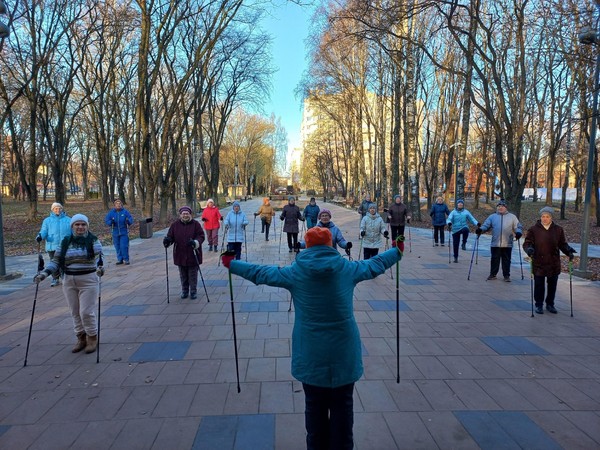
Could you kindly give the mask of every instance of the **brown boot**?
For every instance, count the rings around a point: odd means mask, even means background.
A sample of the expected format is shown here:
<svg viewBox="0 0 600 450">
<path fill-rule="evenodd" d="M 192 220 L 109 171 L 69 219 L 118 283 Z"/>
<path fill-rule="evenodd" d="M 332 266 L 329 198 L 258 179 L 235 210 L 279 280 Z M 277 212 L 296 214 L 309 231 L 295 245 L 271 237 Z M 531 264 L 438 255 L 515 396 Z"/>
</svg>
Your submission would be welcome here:
<svg viewBox="0 0 600 450">
<path fill-rule="evenodd" d="M 85 353 L 87 354 L 95 352 L 97 348 L 97 336 L 87 336 L 87 344 L 85 348 Z"/>
<path fill-rule="evenodd" d="M 75 345 L 72 349 L 72 353 L 76 353 L 81 351 L 82 350 L 86 347 L 86 334 L 85 332 L 81 332 L 76 335 L 77 339 L 78 339 L 76 344 Z"/>
</svg>

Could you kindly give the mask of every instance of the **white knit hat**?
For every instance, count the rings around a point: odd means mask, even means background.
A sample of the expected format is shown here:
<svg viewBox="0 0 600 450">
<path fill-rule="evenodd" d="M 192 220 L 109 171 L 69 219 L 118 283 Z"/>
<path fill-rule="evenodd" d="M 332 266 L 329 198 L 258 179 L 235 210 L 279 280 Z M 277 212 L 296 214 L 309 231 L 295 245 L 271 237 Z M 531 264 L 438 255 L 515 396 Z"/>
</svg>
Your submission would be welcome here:
<svg viewBox="0 0 600 450">
<path fill-rule="evenodd" d="M 59 202 L 54 202 L 51 206 L 51 210 L 52 210 L 57 207 L 63 209 L 63 208 L 62 204 L 58 203 Z"/>
<path fill-rule="evenodd" d="M 82 214 L 74 214 L 76 215 L 72 216 L 70 224 L 71 224 L 71 228 L 75 222 L 82 221 L 86 223 L 89 227 L 89 222 L 88 217 Z"/>
</svg>

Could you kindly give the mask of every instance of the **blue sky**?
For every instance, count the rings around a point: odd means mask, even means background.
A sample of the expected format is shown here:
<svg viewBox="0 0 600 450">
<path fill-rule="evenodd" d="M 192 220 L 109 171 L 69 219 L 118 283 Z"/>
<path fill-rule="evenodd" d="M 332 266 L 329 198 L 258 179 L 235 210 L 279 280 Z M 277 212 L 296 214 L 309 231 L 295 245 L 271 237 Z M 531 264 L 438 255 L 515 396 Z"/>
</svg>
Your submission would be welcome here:
<svg viewBox="0 0 600 450">
<path fill-rule="evenodd" d="M 273 10 L 272 15 L 264 21 L 263 26 L 272 36 L 273 65 L 277 71 L 272 79 L 273 89 L 270 102 L 265 103 L 264 110 L 268 117 L 272 113 L 279 117 L 288 134 L 289 149 L 300 142 L 300 128 L 302 116 L 302 105 L 300 100 L 295 98 L 294 91 L 297 86 L 306 67 L 306 56 L 305 41 L 307 37 L 311 10 L 307 7 L 302 8 L 295 4 L 287 2 Z"/>
</svg>

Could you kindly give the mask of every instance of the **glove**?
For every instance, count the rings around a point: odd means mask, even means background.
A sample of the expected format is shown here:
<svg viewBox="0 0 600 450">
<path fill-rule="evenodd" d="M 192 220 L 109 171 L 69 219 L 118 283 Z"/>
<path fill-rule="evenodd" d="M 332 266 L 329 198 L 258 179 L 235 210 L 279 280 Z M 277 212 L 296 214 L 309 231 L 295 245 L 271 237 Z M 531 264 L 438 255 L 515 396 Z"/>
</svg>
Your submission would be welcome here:
<svg viewBox="0 0 600 450">
<path fill-rule="evenodd" d="M 205 218 L 201 218 L 201 221 L 205 222 L 209 221 Z"/>
<path fill-rule="evenodd" d="M 384 238 L 388 239 L 389 237 L 389 233 L 386 229 L 383 234 Z"/>
<path fill-rule="evenodd" d="M 518 240 L 522 237 L 522 233 L 520 232 L 516 232 L 515 235 L 515 239 Z"/>
<path fill-rule="evenodd" d="M 305 220 L 305 218 L 301 218 L 303 217 L 300 218 L 298 219 L 304 222 Z"/>
<path fill-rule="evenodd" d="M 229 269 L 230 267 L 231 262 L 235 257 L 235 252 L 230 250 L 227 250 L 221 254 L 221 260 L 223 264 L 223 266 Z"/>
<path fill-rule="evenodd" d="M 366 233 L 365 230 L 363 230 L 360 232 L 360 236 L 363 237 L 364 237 Z"/>
<path fill-rule="evenodd" d="M 448 231 L 451 231 L 452 229 L 452 224 L 450 223 L 448 223 L 447 226 Z"/>
<path fill-rule="evenodd" d="M 254 215 L 255 217 L 258 216 L 258 213 L 255 212 Z"/>
<path fill-rule="evenodd" d="M 188 246 L 193 248 L 194 250 L 198 248 L 199 246 L 199 245 L 198 241 L 190 238 L 190 240 L 188 242 Z"/>
<path fill-rule="evenodd" d="M 223 217 L 220 217 L 220 221 L 223 221 Z"/>
<path fill-rule="evenodd" d="M 530 257 L 533 257 L 534 253 L 534 249 L 533 247 L 529 247 L 525 250 L 526 254 Z"/>
<path fill-rule="evenodd" d="M 393 242 L 392 240 L 392 246 L 397 248 L 399 252 L 403 253 L 404 251 L 404 242 L 405 238 L 403 235 L 399 235 Z"/>
<path fill-rule="evenodd" d="M 45 271 L 40 271 L 34 276 L 33 281 L 38 284 L 45 279 L 48 275 Z"/>
<path fill-rule="evenodd" d="M 248 224 L 242 224 L 242 226 L 241 226 L 243 230 L 245 230 L 247 225 Z"/>
<path fill-rule="evenodd" d="M 346 246 L 346 250 L 347 248 L 348 250 L 352 248 L 353 244 L 352 246 L 352 242 L 347 242 Z"/>
<path fill-rule="evenodd" d="M 103 266 L 98 266 L 96 272 L 96 273 L 98 277 L 102 277 L 104 274 L 105 273 L 104 268 Z"/>
<path fill-rule="evenodd" d="M 577 253 L 575 249 L 571 248 L 570 249 L 570 250 L 568 254 L 568 257 L 570 261 L 573 261 L 574 257 L 574 254 Z"/>
<path fill-rule="evenodd" d="M 39 243 L 41 243 L 42 239 L 41 235 L 39 233 L 36 237 L 36 241 Z"/>
<path fill-rule="evenodd" d="M 480 228 L 481 227 L 481 223 L 478 222 L 476 225 L 477 228 Z"/>
<path fill-rule="evenodd" d="M 282 215 L 280 216 L 280 220 L 284 221 L 282 220 L 284 220 L 284 216 Z"/>
<path fill-rule="evenodd" d="M 346 247 L 345 252 L 349 257 L 351 254 L 351 247 Z"/>
<path fill-rule="evenodd" d="M 387 213 L 388 211 L 387 207 L 386 209 L 385 207 L 383 210 L 384 213 Z"/>
<path fill-rule="evenodd" d="M 410 222 L 410 217 L 407 217 L 406 219 L 406 223 L 409 224 Z"/>
<path fill-rule="evenodd" d="M 163 246 L 166 248 L 168 248 L 172 243 L 171 239 L 167 236 L 165 236 L 163 240 Z"/>
<path fill-rule="evenodd" d="M 483 232 L 482 228 L 478 227 L 475 232 L 476 232 L 477 236 L 480 236 Z"/>
</svg>

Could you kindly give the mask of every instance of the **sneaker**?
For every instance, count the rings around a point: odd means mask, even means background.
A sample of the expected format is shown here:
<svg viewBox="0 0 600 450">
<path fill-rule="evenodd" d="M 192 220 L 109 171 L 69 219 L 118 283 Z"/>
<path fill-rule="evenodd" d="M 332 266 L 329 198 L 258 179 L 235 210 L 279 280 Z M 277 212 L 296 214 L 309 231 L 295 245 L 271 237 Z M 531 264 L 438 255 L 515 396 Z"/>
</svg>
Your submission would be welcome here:
<svg viewBox="0 0 600 450">
<path fill-rule="evenodd" d="M 209 251 L 213 251 L 213 246 L 211 245 L 209 245 Z"/>
<path fill-rule="evenodd" d="M 435 243 L 436 248 L 438 246 L 440 245 L 437 243 Z"/>
<path fill-rule="evenodd" d="M 511 282 L 510 276 L 505 276 L 504 279 L 505 282 Z"/>
<path fill-rule="evenodd" d="M 182 299 L 186 299 L 188 297 L 188 293 L 187 292 L 183 292 L 180 294 L 180 298 Z"/>
<path fill-rule="evenodd" d="M 555 305 L 547 305 L 546 308 L 547 311 L 553 314 L 557 314 L 557 309 L 553 306 Z"/>
<path fill-rule="evenodd" d="M 293 251 L 293 250 L 291 247 L 289 250 L 289 253 L 292 253 Z"/>
<path fill-rule="evenodd" d="M 124 263 L 126 265 L 130 265 L 130 262 L 127 260 L 125 260 Z"/>
<path fill-rule="evenodd" d="M 454 263 L 458 263 L 458 259 L 456 256 L 454 259 Z"/>
<path fill-rule="evenodd" d="M 197 298 L 197 294 L 195 292 L 190 294 L 190 299 L 195 299 Z"/>
<path fill-rule="evenodd" d="M 495 275 L 491 275 L 487 277 L 487 280 L 496 280 L 496 276 Z"/>
<path fill-rule="evenodd" d="M 121 265 L 125 263 L 121 260 L 122 261 L 118 261 L 117 260 L 116 265 Z"/>
<path fill-rule="evenodd" d="M 267 238 L 264 240 L 269 241 L 269 239 Z"/>
<path fill-rule="evenodd" d="M 443 247 L 446 245 L 443 243 L 439 244 Z"/>
<path fill-rule="evenodd" d="M 218 252 L 217 246 L 214 247 L 214 252 Z"/>
<path fill-rule="evenodd" d="M 464 242 L 461 247 L 462 250 L 466 250 L 466 245 Z"/>
<path fill-rule="evenodd" d="M 60 285 L 60 279 L 58 278 L 53 278 L 51 283 L 51 287 L 54 287 Z"/>
<path fill-rule="evenodd" d="M 543 308 L 541 306 L 537 306 L 535 309 L 535 312 L 538 314 L 544 314 Z"/>
</svg>

